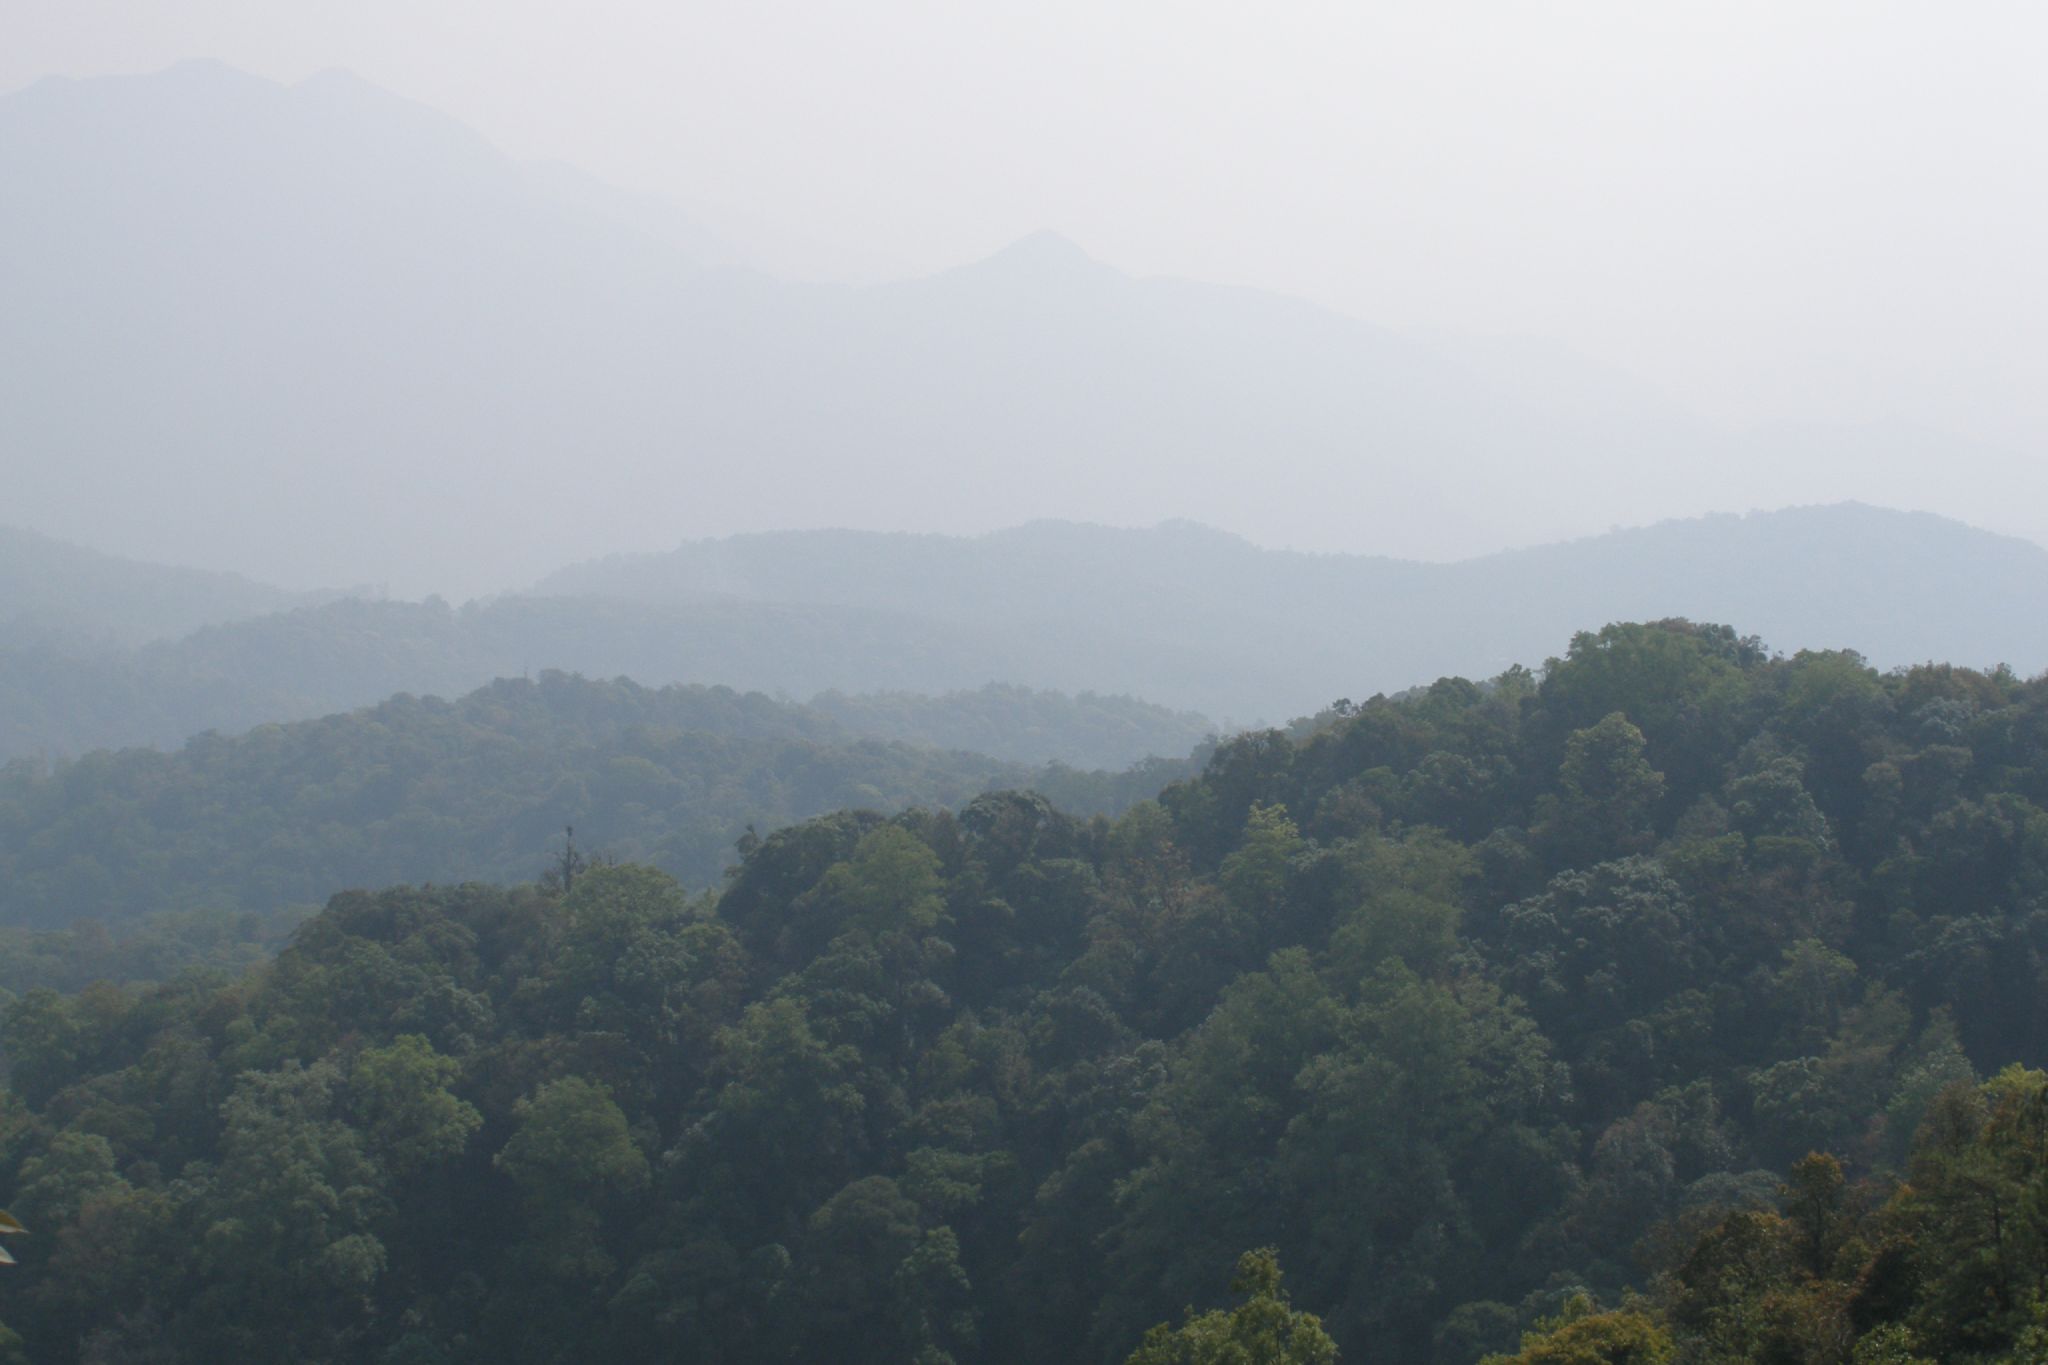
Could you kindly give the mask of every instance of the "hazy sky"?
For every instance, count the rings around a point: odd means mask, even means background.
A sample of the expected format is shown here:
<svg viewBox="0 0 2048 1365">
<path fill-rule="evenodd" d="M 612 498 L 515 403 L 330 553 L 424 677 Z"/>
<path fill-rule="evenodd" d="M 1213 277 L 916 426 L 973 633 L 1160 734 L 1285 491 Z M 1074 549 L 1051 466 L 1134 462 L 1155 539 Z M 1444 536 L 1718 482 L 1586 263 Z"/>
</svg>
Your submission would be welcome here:
<svg viewBox="0 0 2048 1365">
<path fill-rule="evenodd" d="M 2048 80 L 2048 7 L 2027 3 L 1497 3 L 1432 4 L 862 0 L 858 3 L 458 0 L 0 0 L 0 90 L 41 77 L 139 71 L 207 55 L 286 81 L 335 65 L 459 116 L 515 155 L 567 159 L 618 183 L 678 196 L 783 268 L 869 278 L 924 271 L 976 257 L 1036 227 L 1055 227 L 1124 269 L 1277 287 L 1389 324 L 1549 336 L 1638 372 L 1717 417 L 1916 422 L 1980 435 L 2037 459 L 2048 434 Z"/>
</svg>

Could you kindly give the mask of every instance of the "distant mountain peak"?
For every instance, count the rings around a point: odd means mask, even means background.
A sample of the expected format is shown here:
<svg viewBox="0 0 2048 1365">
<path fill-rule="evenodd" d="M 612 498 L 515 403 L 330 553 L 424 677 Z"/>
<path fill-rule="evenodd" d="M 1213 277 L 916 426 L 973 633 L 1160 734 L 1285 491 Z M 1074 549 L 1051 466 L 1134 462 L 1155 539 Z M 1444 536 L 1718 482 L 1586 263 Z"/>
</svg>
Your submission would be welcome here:
<svg viewBox="0 0 2048 1365">
<path fill-rule="evenodd" d="M 1097 264 L 1087 251 L 1069 237 L 1050 229 L 1040 229 L 1018 239 L 996 253 L 992 260 L 1044 262 L 1058 264 Z"/>
<path fill-rule="evenodd" d="M 1042 279 L 1088 275 L 1112 275 L 1118 272 L 1096 259 L 1070 238 L 1051 230 L 1039 230 L 1017 240 L 993 254 L 964 268 L 968 272 L 1021 278 Z"/>
</svg>

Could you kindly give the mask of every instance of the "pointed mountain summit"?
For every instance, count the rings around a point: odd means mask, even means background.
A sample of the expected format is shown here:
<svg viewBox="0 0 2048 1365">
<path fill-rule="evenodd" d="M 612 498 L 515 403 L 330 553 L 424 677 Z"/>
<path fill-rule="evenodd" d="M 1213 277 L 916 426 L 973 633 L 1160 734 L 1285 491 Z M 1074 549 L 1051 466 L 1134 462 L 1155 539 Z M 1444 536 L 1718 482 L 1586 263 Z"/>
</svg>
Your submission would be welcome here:
<svg viewBox="0 0 2048 1365">
<path fill-rule="evenodd" d="M 1044 274 L 1096 271 L 1117 272 L 1098 261 L 1074 240 L 1045 228 L 1018 239 L 970 268 L 976 268 L 1018 273 L 1029 272 Z"/>
<path fill-rule="evenodd" d="M 1130 277 L 1095 258 L 1073 240 L 1052 230 L 1040 230 L 1019 238 L 989 256 L 896 287 L 950 289 L 1002 296 L 1053 298 L 1076 291 L 1087 293 L 1120 284 L 1134 284 Z"/>
</svg>

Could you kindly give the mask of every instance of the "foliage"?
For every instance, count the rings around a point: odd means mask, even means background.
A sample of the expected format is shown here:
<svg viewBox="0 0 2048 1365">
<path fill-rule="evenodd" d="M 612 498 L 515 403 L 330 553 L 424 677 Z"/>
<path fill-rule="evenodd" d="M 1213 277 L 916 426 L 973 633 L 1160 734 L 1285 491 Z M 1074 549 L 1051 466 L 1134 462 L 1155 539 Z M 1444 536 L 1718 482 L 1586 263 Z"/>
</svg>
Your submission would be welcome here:
<svg viewBox="0 0 2048 1365">
<path fill-rule="evenodd" d="M 0 924 L 46 926 L 184 910 L 269 915 L 289 905 L 312 905 L 338 887 L 527 877 L 542 865 L 566 824 L 608 856 L 652 863 L 700 888 L 718 882 L 736 839 L 841 807 L 958 806 L 991 786 L 1039 783 L 1075 810 L 1120 809 L 1187 767 L 1164 759 L 1126 776 L 1055 767 L 1040 772 L 976 754 L 859 737 L 828 714 L 757 695 L 704 687 L 655 689 L 546 673 L 536 681 L 502 680 L 453 702 L 402 695 L 369 710 L 252 731 L 238 737 L 204 734 L 173 754 L 138 749 L 98 753 L 48 770 L 23 761 L 0 768 Z M 1040 712 L 1060 712 L 1054 698 L 1038 697 Z M 1016 699 L 994 697 L 995 714 Z"/>
<path fill-rule="evenodd" d="M 2048 1078 L 2023 1066 L 2048 1040 L 2048 683 L 1942 667 L 1879 675 L 1843 654 L 1774 659 L 1730 631 L 1666 622 L 1585 636 L 1542 674 L 1441 684 L 1222 743 L 1205 770 L 1120 813 L 1083 818 L 1034 793 L 985 792 L 952 809 L 840 810 L 747 839 L 733 877 L 704 894 L 641 862 L 590 867 L 572 885 L 448 883 L 336 894 L 266 963 L 162 955 L 168 975 L 85 985 L 61 974 L 144 959 L 32 945 L 1 1024 L 0 1187 L 38 1235 L 19 1241 L 6 1318 L 33 1359 L 1096 1361 L 1242 1358 L 1589 1361 L 2024 1360 L 2048 1335 Z M 1226 1303 L 1215 1275 L 1248 1247 L 1238 1299 Z M 664 740 L 642 733 L 617 757 L 655 764 Z"/>
<path fill-rule="evenodd" d="M 1650 1316 L 1637 1309 L 1596 1312 L 1589 1298 L 1579 1295 L 1570 1300 L 1559 1315 L 1540 1320 L 1523 1339 L 1521 1351 L 1513 1355 L 1494 1355 L 1483 1358 L 1482 1365 L 1667 1365 L 1676 1357 L 1670 1335 Z"/>
<path fill-rule="evenodd" d="M 1125 1365 L 1335 1365 L 1338 1349 L 1314 1315 L 1292 1309 L 1282 1288 L 1277 1256 L 1271 1248 L 1248 1251 L 1240 1257 L 1230 1289 L 1246 1298 L 1238 1307 L 1195 1315 L 1191 1309 L 1186 1320 L 1178 1329 L 1162 1324 L 1152 1329 Z"/>
</svg>

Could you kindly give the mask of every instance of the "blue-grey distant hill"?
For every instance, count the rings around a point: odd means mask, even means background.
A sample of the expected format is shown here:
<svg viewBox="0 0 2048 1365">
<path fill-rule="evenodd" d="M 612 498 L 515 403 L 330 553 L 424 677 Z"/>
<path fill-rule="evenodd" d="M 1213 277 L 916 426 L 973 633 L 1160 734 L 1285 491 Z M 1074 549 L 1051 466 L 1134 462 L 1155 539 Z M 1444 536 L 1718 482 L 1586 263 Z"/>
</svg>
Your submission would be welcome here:
<svg viewBox="0 0 2048 1365">
<path fill-rule="evenodd" d="M 816 699 L 815 707 L 845 734 L 981 753 L 1005 762 L 1119 769 L 1150 755 L 1182 757 L 1214 732 L 1208 718 L 1125 696 L 1059 693 L 1003 684 L 1027 667 L 990 636 L 902 613 L 713 600 L 670 604 L 514 596 L 455 608 L 444 603 L 346 600 L 232 621 L 126 652 L 48 640 L 0 642 L 0 761 L 15 757 L 63 758 L 130 744 L 174 748 L 201 731 L 234 732 L 364 707 L 398 693 L 456 697 L 492 681 L 560 669 L 656 684 L 692 682 Z"/>
<path fill-rule="evenodd" d="M 469 603 L 346 600 L 230 621 L 122 653 L 28 645 L 0 648 L 0 755 L 65 755 L 128 742 L 173 746 L 200 730 L 228 731 L 364 706 L 398 692 L 458 696 L 493 679 L 559 669 L 656 685 L 691 682 L 807 698 L 860 734 L 982 751 L 1002 760 L 1116 768 L 1146 754 L 1183 755 L 1213 727 L 1277 721 L 1452 674 L 1486 678 L 1515 663 L 1537 666 L 1574 632 L 1616 621 L 1682 616 L 1731 624 L 1780 651 L 1856 646 L 1883 667 L 1933 659 L 2037 672 L 2048 665 L 2048 550 L 1930 516 L 1849 505 L 1680 521 L 1447 565 L 1275 552 L 1191 523 L 1136 530 L 1042 522 L 979 538 L 808 531 L 689 543 L 667 554 L 618 557 L 564 569 L 526 593 Z"/>
<path fill-rule="evenodd" d="M 61 640 L 76 646 L 125 646 L 184 635 L 205 626 L 279 611 L 320 601 L 320 595 L 290 592 L 231 573 L 176 568 L 99 553 L 15 527 L 0 525 L 0 643 Z"/>
<path fill-rule="evenodd" d="M 789 608 L 887 611 L 953 627 L 962 641 L 1000 642 L 1012 679 L 1034 685 L 1115 689 L 1241 721 L 1287 718 L 1344 696 L 1360 697 L 1457 674 L 1484 678 L 1516 663 L 1536 665 L 1571 633 L 1615 621 L 1681 616 L 1733 624 L 1778 649 L 1857 647 L 1882 667 L 1938 659 L 2036 672 L 2048 666 L 2048 549 L 1932 516 L 1849 504 L 1683 520 L 1449 564 L 1268 551 L 1221 532 L 1183 523 L 1136 531 L 1047 522 L 976 538 L 809 531 L 690 542 L 667 554 L 621 556 L 565 570 L 540 583 L 535 592 L 656 604 L 743 600 Z"/>
<path fill-rule="evenodd" d="M 863 288 L 779 281 L 719 264 L 734 255 L 687 217 L 561 169 L 519 164 L 452 119 L 337 72 L 286 87 L 215 64 L 191 63 L 152 75 L 46 82 L 0 98 L 0 399 L 9 518 L 77 542 L 304 586 L 365 581 L 465 598 L 621 547 L 796 525 L 981 532 L 1045 516 L 1131 526 L 1184 516 L 1277 544 L 1438 561 L 1713 508 L 1859 499 L 1938 509 L 2048 538 L 2048 470 L 1915 431 L 1736 433 L 1712 427 L 1626 376 L 1541 343 L 1408 334 L 1266 292 L 1121 273 L 1051 234 L 928 278 Z"/>
</svg>

